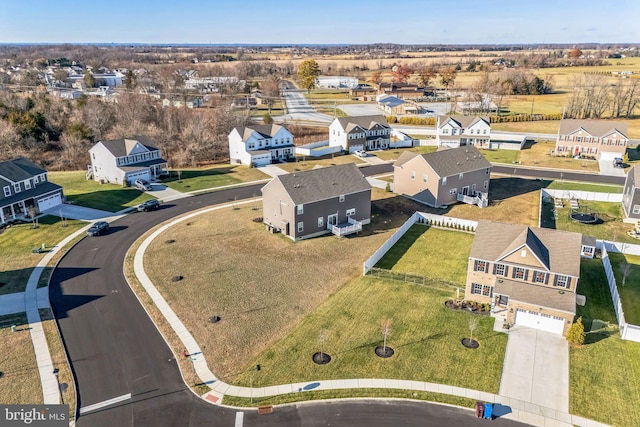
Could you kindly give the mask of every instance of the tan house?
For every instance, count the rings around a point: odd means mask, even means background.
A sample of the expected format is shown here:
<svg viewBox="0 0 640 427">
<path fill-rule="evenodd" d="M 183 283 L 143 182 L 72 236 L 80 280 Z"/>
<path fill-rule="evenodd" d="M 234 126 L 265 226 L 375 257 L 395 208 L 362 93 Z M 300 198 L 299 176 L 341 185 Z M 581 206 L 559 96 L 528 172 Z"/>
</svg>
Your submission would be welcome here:
<svg viewBox="0 0 640 427">
<path fill-rule="evenodd" d="M 576 310 L 576 290 L 580 274 L 580 262 L 583 243 L 582 234 L 570 232 L 489 221 L 480 221 L 477 227 L 468 262 L 468 271 L 465 292 L 465 299 L 491 304 L 491 316 L 503 318 L 507 323 L 534 328 L 564 336 L 573 322 Z"/>
<path fill-rule="evenodd" d="M 474 146 L 464 146 L 459 148 L 442 149 L 435 152 L 421 155 L 414 152 L 403 152 L 394 165 L 394 192 L 430 206 L 438 207 L 455 203 L 459 201 L 484 207 L 488 206 L 488 196 L 491 165 Z"/>
<path fill-rule="evenodd" d="M 560 124 L 555 150 L 556 154 L 562 156 L 573 156 L 591 157 L 601 160 L 613 160 L 616 158 L 623 158 L 628 144 L 628 137 L 626 136 L 628 127 L 626 123 L 601 120 L 589 120 L 563 119 Z"/>
</svg>

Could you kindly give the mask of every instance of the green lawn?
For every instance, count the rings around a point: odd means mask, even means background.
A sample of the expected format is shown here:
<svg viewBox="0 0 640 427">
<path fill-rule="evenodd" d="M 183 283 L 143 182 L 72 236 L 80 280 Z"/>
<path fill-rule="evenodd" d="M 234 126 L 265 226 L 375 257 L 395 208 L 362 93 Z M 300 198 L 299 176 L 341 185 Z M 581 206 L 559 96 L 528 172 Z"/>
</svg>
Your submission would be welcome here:
<svg viewBox="0 0 640 427">
<path fill-rule="evenodd" d="M 462 285 L 466 282 L 467 262 L 474 235 L 469 233 L 441 229 L 415 224 L 402 237 L 385 255 L 375 266 L 394 271 L 442 280 L 446 282 Z"/>
<path fill-rule="evenodd" d="M 520 161 L 520 155 L 521 151 L 515 150 L 489 150 L 483 149 L 479 151 L 490 163 L 504 163 L 509 164 Z"/>
<path fill-rule="evenodd" d="M 599 192 L 606 193 L 622 194 L 624 187 L 611 185 L 594 184 L 575 182 L 554 180 L 545 188 L 559 190 Z"/>
<path fill-rule="evenodd" d="M 33 269 L 45 254 L 32 254 L 32 248 L 39 247 L 44 243 L 49 247 L 57 244 L 68 235 L 85 226 L 85 222 L 70 220 L 66 220 L 67 227 L 62 227 L 62 221 L 57 217 L 47 215 L 38 220 L 39 228 L 33 229 L 31 223 L 15 225 L 5 229 L 0 234 L 0 283 L 0 294 L 6 294 L 24 291 L 29 277 Z"/>
<path fill-rule="evenodd" d="M 376 151 L 370 152 L 369 154 L 373 155 L 383 160 L 388 161 L 395 161 L 404 151 L 408 151 L 415 152 L 419 154 L 425 154 L 437 151 L 437 146 L 415 146 L 417 147 L 405 148 L 398 148 L 386 150 Z"/>
<path fill-rule="evenodd" d="M 636 256 L 617 253 L 609 253 L 609 255 L 622 305 L 626 321 L 631 324 L 640 325 L 640 257 Z M 628 264 L 628 271 L 626 279 L 623 284 L 625 264 Z"/>
<path fill-rule="evenodd" d="M 332 156 L 330 155 L 317 158 L 303 156 L 305 157 L 300 158 L 295 162 L 279 164 L 278 167 L 290 173 L 300 171 L 310 170 L 317 166 L 330 166 L 351 163 L 360 164 L 365 162 L 355 155 L 345 155 L 337 154 Z"/>
<path fill-rule="evenodd" d="M 4 351 L 0 357 L 0 369 L 3 373 L 0 390 L 0 401 L 4 404 L 42 404 L 43 400 L 38 368 L 25 313 L 19 313 L 11 315 L 0 316 L 0 342 L 2 342 Z M 10 326 L 17 325 L 17 332 L 12 332 Z"/>
<path fill-rule="evenodd" d="M 63 187 L 65 196 L 69 202 L 78 205 L 112 212 L 116 212 L 128 207 L 132 207 L 146 200 L 152 199 L 153 197 L 134 188 L 125 188 L 119 185 L 111 184 L 101 184 L 93 180 L 87 180 L 85 176 L 86 171 L 75 171 L 71 172 L 49 172 L 49 180 Z"/>
<path fill-rule="evenodd" d="M 617 324 L 615 312 L 604 269 L 602 259 L 581 259 L 580 279 L 578 284 L 577 293 L 586 297 L 586 304 L 583 306 L 577 306 L 577 316 L 582 316 L 585 324 L 585 329 L 589 330 L 590 326 L 591 320 L 597 319 L 614 324 Z"/>
<path fill-rule="evenodd" d="M 571 220 L 569 216 L 571 211 L 569 203 L 566 199 L 564 203 L 564 208 L 556 208 L 556 215 L 555 228 L 562 230 L 576 232 L 602 239 L 630 243 L 637 243 L 637 240 L 625 234 L 632 228 L 630 224 L 623 223 L 622 219 L 623 217 L 621 203 L 586 201 L 580 201 L 580 210 L 584 212 L 595 212 L 600 220 L 600 222 L 595 224 L 584 224 Z"/>
<path fill-rule="evenodd" d="M 163 184 L 175 190 L 182 192 L 187 192 L 212 188 L 252 181 L 267 179 L 270 178 L 258 169 L 245 166 L 224 164 L 199 168 L 182 169 L 178 171 L 172 170 L 170 178 L 163 181 Z M 178 172 L 180 178 L 178 180 Z"/>
<path fill-rule="evenodd" d="M 493 319 L 489 317 L 477 317 L 479 323 L 473 337 L 481 343 L 478 350 L 469 350 L 462 347 L 461 340 L 469 335 L 469 323 L 473 314 L 453 311 L 443 305 L 450 296 L 450 292 L 431 288 L 381 280 L 368 276 L 357 278 L 329 298 L 307 317 L 286 337 L 261 353 L 249 366 L 254 367 L 259 363 L 262 369 L 259 375 L 254 375 L 255 369 L 249 368 L 238 376 L 234 383 L 248 387 L 252 374 L 254 387 L 302 381 L 348 378 L 396 378 L 441 383 L 496 393 L 499 387 L 507 335 L 493 331 Z M 386 342 L 396 352 L 391 358 L 382 359 L 374 354 L 375 347 L 384 343 L 380 323 L 387 319 L 392 320 L 392 330 Z M 323 350 L 333 358 L 330 363 L 320 366 L 313 363 L 312 355 L 320 350 L 320 332 L 327 334 Z"/>
</svg>

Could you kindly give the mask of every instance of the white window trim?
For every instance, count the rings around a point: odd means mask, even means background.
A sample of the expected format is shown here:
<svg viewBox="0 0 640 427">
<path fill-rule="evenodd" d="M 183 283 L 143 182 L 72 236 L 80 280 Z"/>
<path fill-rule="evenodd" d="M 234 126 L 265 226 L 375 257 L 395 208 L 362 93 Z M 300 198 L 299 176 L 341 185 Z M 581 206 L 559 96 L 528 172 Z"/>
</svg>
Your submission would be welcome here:
<svg viewBox="0 0 640 427">
<path fill-rule="evenodd" d="M 297 206 L 297 215 L 301 215 L 304 214 L 304 205 L 302 204 L 298 205 Z"/>
<path fill-rule="evenodd" d="M 304 222 L 300 221 L 302 222 L 298 222 L 297 227 L 297 231 L 299 232 L 303 232 L 304 230 Z"/>
<path fill-rule="evenodd" d="M 318 227 L 320 228 L 324 227 L 324 217 L 318 217 Z"/>
<path fill-rule="evenodd" d="M 11 196 L 11 191 L 10 186 L 5 186 L 4 189 L 4 193 L 5 197 L 7 197 Z"/>
<path fill-rule="evenodd" d="M 346 214 L 347 216 L 351 216 L 355 215 L 356 210 L 355 208 L 351 208 L 346 210 Z"/>
</svg>

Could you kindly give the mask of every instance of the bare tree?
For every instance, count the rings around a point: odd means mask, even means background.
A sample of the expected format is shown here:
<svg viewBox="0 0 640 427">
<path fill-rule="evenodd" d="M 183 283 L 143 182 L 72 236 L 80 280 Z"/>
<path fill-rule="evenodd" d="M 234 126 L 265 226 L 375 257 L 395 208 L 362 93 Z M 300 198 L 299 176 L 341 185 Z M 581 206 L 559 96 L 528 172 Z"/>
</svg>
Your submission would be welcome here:
<svg viewBox="0 0 640 427">
<path fill-rule="evenodd" d="M 392 81 L 400 83 L 406 83 L 409 77 L 413 74 L 414 70 L 409 66 L 405 64 L 401 64 L 394 67 L 392 74 Z"/>
<path fill-rule="evenodd" d="M 323 329 L 324 330 L 321 330 L 319 334 L 320 354 L 321 359 L 325 358 L 324 357 L 324 346 L 328 338 L 328 334 L 327 330 Z"/>
<path fill-rule="evenodd" d="M 99 140 L 105 137 L 107 133 L 114 124 L 115 118 L 113 111 L 110 105 L 96 98 L 89 98 L 87 101 L 83 109 L 84 119 L 85 123 L 90 127 L 95 137 Z"/>
<path fill-rule="evenodd" d="M 418 81 L 420 85 L 424 87 L 428 87 L 430 82 L 437 76 L 437 71 L 432 65 L 428 65 L 421 69 L 418 73 Z"/>
<path fill-rule="evenodd" d="M 478 318 L 474 316 L 469 320 L 469 326 L 470 336 L 469 340 L 470 342 L 473 341 L 473 334 L 477 328 L 478 322 Z"/>
<path fill-rule="evenodd" d="M 383 352 L 386 352 L 386 347 L 387 337 L 391 334 L 392 330 L 392 320 L 390 319 L 386 319 L 382 321 L 381 326 L 381 331 L 383 334 Z"/>
<path fill-rule="evenodd" d="M 625 261 L 623 261 L 619 264 L 619 268 L 622 275 L 622 287 L 625 287 L 627 278 L 631 273 L 632 269 L 630 264 Z"/>
<path fill-rule="evenodd" d="M 438 73 L 440 77 L 440 83 L 447 89 L 454 84 L 455 80 L 457 76 L 457 72 L 454 67 L 447 67 L 439 69 Z"/>
</svg>

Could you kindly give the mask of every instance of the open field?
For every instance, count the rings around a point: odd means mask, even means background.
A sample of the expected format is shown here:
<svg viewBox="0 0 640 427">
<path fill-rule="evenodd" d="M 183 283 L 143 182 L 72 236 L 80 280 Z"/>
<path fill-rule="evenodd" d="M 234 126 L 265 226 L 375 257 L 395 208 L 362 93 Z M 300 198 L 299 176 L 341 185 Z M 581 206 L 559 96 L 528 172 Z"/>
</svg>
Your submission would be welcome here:
<svg viewBox="0 0 640 427">
<path fill-rule="evenodd" d="M 239 165 L 222 164 L 197 168 L 180 169 L 179 171 L 172 170 L 170 178 L 163 180 L 163 184 L 171 188 L 181 192 L 188 192 L 193 191 L 258 180 L 268 179 L 270 177 L 257 169 Z"/>
<path fill-rule="evenodd" d="M 153 198 L 153 197 L 134 188 L 125 188 L 119 185 L 111 184 L 101 184 L 93 180 L 86 180 L 85 171 L 74 171 L 70 172 L 48 172 L 49 180 L 63 187 L 65 196 L 70 203 L 111 212 L 116 212 L 127 207 L 131 207 Z"/>
<path fill-rule="evenodd" d="M 0 294 L 6 294 L 24 291 L 29 277 L 36 264 L 44 257 L 45 253 L 35 254 L 31 252 L 33 248 L 40 247 L 44 243 L 49 247 L 56 244 L 75 231 L 85 226 L 86 222 L 71 220 L 66 221 L 67 227 L 62 227 L 63 222 L 57 217 L 48 215 L 39 219 L 39 228 L 33 229 L 31 223 L 15 225 L 5 229 L 0 234 L 0 280 Z"/>
<path fill-rule="evenodd" d="M 453 297 L 453 292 L 368 277 L 359 277 L 335 293 L 306 318 L 284 339 L 262 352 L 249 366 L 261 365 L 261 372 L 255 376 L 253 370 L 242 372 L 235 383 L 248 386 L 252 374 L 254 386 L 272 385 L 294 381 L 353 378 L 395 378 L 433 382 L 471 388 L 496 393 L 499 386 L 507 335 L 493 331 L 493 320 L 489 317 L 474 317 L 480 321 L 474 336 L 481 344 L 478 350 L 465 350 L 460 341 L 469 335 L 468 326 L 473 314 L 448 310 L 443 303 Z M 394 356 L 383 360 L 374 354 L 375 347 L 383 344 L 383 335 L 380 330 L 381 324 L 386 319 L 392 320 L 392 331 L 386 343 L 395 350 Z M 313 363 L 312 355 L 320 350 L 319 336 L 322 331 L 327 336 L 322 350 L 333 357 L 329 364 L 319 366 Z"/>
<path fill-rule="evenodd" d="M 145 257 L 147 272 L 181 319 L 187 324 L 219 377 L 226 380 L 234 380 L 239 366 L 247 366 L 257 354 L 288 334 L 298 322 L 332 294 L 360 275 L 362 262 L 389 237 L 389 231 L 401 225 L 417 208 L 416 204 L 382 191 L 373 191 L 377 196 L 372 208 L 372 224 L 365 227 L 365 231 L 351 238 L 339 239 L 329 236 L 295 243 L 282 236 L 267 233 L 262 224 L 251 220 L 261 216 L 261 203 L 205 214 L 173 227 L 151 245 Z M 214 314 L 220 315 L 223 321 L 215 325 L 209 324 L 205 319 Z M 185 276 L 181 282 L 172 282 L 170 278 L 177 275 Z M 174 239 L 176 243 L 166 244 L 167 239 Z"/>
<path fill-rule="evenodd" d="M 427 277 L 464 287 L 467 269 L 469 253 L 474 235 L 470 233 L 441 229 L 415 224 L 405 234 L 385 255 L 375 266 L 397 272 Z"/>
<path fill-rule="evenodd" d="M 617 253 L 610 253 L 610 261 L 612 266 L 626 321 L 631 324 L 640 325 L 640 257 L 636 256 Z M 625 281 L 624 272 L 628 268 Z"/>
<path fill-rule="evenodd" d="M 23 404 L 27 403 L 36 404 L 43 402 L 42 390 L 34 351 L 25 313 L 19 313 L 14 315 L 0 316 L 0 341 L 3 345 L 4 350 L 0 356 L 0 370 L 3 374 L 0 379 L 3 385 L 0 389 L 0 401 L 4 404 Z M 17 325 L 17 332 L 11 332 L 11 325 Z"/>
</svg>

